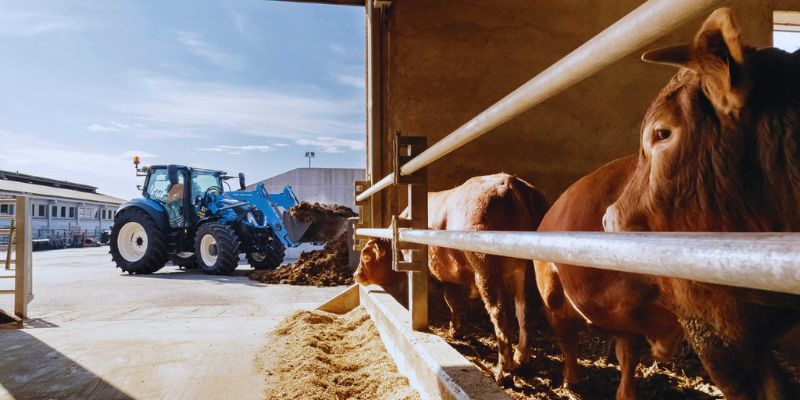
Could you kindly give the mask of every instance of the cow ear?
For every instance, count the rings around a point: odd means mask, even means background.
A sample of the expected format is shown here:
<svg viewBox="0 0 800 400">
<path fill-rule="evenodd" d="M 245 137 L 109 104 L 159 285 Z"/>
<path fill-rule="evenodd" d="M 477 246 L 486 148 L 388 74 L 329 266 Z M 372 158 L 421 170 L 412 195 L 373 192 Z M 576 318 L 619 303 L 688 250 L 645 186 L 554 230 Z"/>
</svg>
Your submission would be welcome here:
<svg viewBox="0 0 800 400">
<path fill-rule="evenodd" d="M 699 72 L 703 90 L 716 109 L 724 114 L 737 115 L 744 104 L 747 90 L 747 79 L 744 67 L 744 48 L 742 44 L 739 30 L 734 20 L 730 8 L 721 8 L 712 13 L 702 26 L 695 38 L 692 51 L 692 64 L 696 65 L 695 70 Z"/>
<path fill-rule="evenodd" d="M 691 46 L 687 44 L 672 46 L 646 51 L 641 57 L 642 60 L 649 63 L 660 64 L 673 66 L 681 68 L 691 68 Z"/>
<path fill-rule="evenodd" d="M 381 259 L 385 257 L 387 253 L 387 246 L 385 245 L 387 241 L 379 240 L 379 238 L 376 242 L 377 252 L 378 258 L 382 258 Z M 388 247 L 391 248 L 391 246 Z"/>
</svg>

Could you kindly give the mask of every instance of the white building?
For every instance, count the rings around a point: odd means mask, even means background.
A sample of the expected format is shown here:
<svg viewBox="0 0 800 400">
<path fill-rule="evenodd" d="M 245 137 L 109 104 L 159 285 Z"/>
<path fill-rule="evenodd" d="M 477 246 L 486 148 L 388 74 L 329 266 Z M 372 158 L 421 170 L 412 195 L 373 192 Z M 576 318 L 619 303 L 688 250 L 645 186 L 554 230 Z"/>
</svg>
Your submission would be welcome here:
<svg viewBox="0 0 800 400">
<path fill-rule="evenodd" d="M 92 186 L 13 172 L 0 170 L 0 197 L 23 195 L 30 195 L 32 206 L 32 239 L 44 239 L 61 238 L 71 242 L 76 236 L 87 235 L 99 240 L 102 232 L 109 232 L 117 209 L 125 200 L 102 194 L 96 192 L 97 188 Z M 0 213 L 12 215 L 15 211 L 13 205 L 0 205 Z M 0 220 L 0 223 L 8 224 L 7 220 Z"/>
<path fill-rule="evenodd" d="M 291 186 L 296 196 L 303 201 L 345 205 L 355 210 L 354 189 L 353 185 L 355 180 L 365 180 L 365 169 L 351 168 L 297 168 L 264 180 L 258 183 L 264 183 L 268 193 L 277 193 L 282 191 L 285 186 Z M 247 190 L 253 190 L 257 183 L 248 185 Z"/>
</svg>

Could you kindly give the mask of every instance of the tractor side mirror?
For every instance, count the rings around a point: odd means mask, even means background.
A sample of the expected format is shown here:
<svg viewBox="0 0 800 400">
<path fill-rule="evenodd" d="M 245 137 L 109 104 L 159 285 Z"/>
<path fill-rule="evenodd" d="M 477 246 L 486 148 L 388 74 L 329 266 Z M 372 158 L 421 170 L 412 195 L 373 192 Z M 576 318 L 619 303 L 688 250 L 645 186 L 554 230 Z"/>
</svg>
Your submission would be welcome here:
<svg viewBox="0 0 800 400">
<path fill-rule="evenodd" d="M 245 176 L 244 174 L 240 172 L 238 175 L 239 180 L 240 190 L 245 190 L 246 188 L 245 180 Z"/>
<path fill-rule="evenodd" d="M 171 185 L 175 185 L 178 183 L 178 179 L 177 168 L 175 165 L 168 165 L 168 178 Z"/>
</svg>

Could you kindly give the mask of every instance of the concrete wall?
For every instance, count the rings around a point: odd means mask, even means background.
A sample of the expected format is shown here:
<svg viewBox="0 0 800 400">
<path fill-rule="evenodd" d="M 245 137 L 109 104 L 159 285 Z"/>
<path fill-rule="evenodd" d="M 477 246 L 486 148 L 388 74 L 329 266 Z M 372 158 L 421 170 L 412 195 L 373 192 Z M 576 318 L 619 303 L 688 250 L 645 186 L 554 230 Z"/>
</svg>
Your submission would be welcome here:
<svg viewBox="0 0 800 400">
<path fill-rule="evenodd" d="M 365 169 L 335 168 L 298 168 L 270 178 L 263 180 L 267 191 L 271 193 L 281 192 L 289 184 L 298 198 L 305 201 L 336 204 L 340 204 L 355 209 L 353 190 L 353 180 L 364 180 Z M 254 188 L 256 184 L 248 185 L 248 189 Z"/>
<path fill-rule="evenodd" d="M 380 86 L 368 92 L 368 115 L 374 128 L 369 141 L 374 156 L 368 155 L 368 168 L 374 181 L 391 172 L 390 137 L 398 130 L 408 135 L 425 135 L 434 143 L 638 6 L 643 1 L 623 0 L 585 0 L 551 1 L 510 0 L 498 1 L 472 0 L 394 0 L 382 33 L 372 39 L 379 44 L 369 46 L 373 59 L 379 60 L 380 71 L 372 67 L 371 76 L 380 75 Z M 518 175 L 542 189 L 551 202 L 575 180 L 608 161 L 636 151 L 641 120 L 646 107 L 676 70 L 642 63 L 638 53 L 630 56 L 431 165 L 429 174 L 431 191 L 456 186 L 472 176 L 504 171 Z M 771 44 L 771 8 L 762 1 L 742 0 L 733 5 L 747 43 L 762 46 Z M 698 29 L 703 17 L 647 48 L 688 41 Z M 390 206 L 383 197 L 383 224 L 387 223 Z M 377 31 L 376 15 L 369 20 L 368 31 Z"/>
</svg>

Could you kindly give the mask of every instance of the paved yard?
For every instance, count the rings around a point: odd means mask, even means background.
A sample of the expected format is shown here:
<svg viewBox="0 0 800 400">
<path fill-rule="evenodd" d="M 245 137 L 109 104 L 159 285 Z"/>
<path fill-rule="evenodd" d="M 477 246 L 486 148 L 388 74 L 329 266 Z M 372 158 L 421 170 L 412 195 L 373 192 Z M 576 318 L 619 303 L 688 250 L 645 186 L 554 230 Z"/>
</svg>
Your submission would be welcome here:
<svg viewBox="0 0 800 400">
<path fill-rule="evenodd" d="M 31 304 L 31 320 L 23 330 L 0 329 L 0 399 L 62 398 L 231 399 L 260 398 L 263 380 L 253 366 L 254 355 L 265 343 L 265 333 L 293 310 L 314 308 L 343 289 L 260 284 L 244 277 L 250 266 L 241 265 L 235 276 L 213 277 L 168 266 L 155 274 L 147 276 L 130 276 L 120 273 L 111 262 L 107 247 L 88 249 L 73 249 L 34 253 L 34 300 Z M 4 295 L 0 297 L 0 308 L 11 310 L 11 296 Z"/>
</svg>

